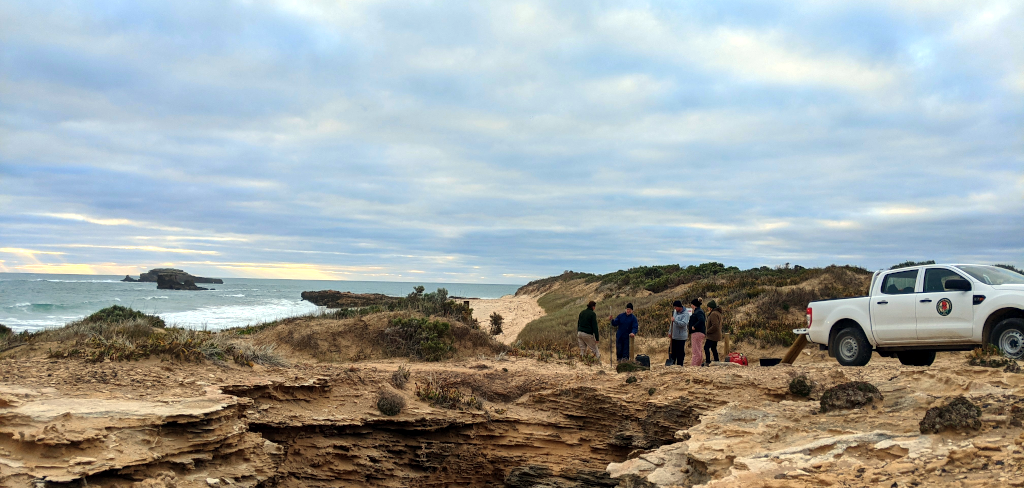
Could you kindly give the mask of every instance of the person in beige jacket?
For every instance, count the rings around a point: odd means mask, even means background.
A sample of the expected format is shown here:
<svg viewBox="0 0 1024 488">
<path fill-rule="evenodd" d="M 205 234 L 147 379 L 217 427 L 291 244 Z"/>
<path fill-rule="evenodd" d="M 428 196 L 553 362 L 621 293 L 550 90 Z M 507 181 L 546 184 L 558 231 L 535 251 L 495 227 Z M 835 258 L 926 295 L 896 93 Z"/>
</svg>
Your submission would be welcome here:
<svg viewBox="0 0 1024 488">
<path fill-rule="evenodd" d="M 722 331 L 723 315 L 715 300 L 711 300 L 708 304 L 710 312 L 707 319 L 707 328 L 706 337 L 704 345 L 704 365 L 710 365 L 713 353 L 715 363 L 719 361 L 719 356 L 717 348 L 717 343 L 722 340 Z"/>
</svg>

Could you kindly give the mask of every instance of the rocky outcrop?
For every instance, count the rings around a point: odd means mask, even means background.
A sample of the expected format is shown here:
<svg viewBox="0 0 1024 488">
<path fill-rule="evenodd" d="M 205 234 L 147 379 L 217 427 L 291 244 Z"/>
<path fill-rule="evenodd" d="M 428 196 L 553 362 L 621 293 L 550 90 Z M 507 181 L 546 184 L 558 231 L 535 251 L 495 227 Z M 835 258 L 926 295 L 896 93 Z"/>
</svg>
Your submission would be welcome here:
<svg viewBox="0 0 1024 488">
<path fill-rule="evenodd" d="M 123 279 L 119 281 L 126 282 L 139 282 L 140 280 L 135 279 L 130 276 L 131 275 L 126 275 L 124 279 Z"/>
<path fill-rule="evenodd" d="M 301 298 L 318 306 L 323 306 L 329 308 L 352 308 L 383 304 L 396 300 L 396 298 L 381 294 L 358 294 L 350 292 L 341 292 L 333 290 L 324 290 L 320 291 L 305 291 L 301 293 Z"/>
<path fill-rule="evenodd" d="M 395 362 L 313 363 L 282 369 L 154 362 L 71 363 L 49 359 L 0 359 L 0 486 L 130 486 L 194 488 L 213 486 L 336 487 L 467 486 L 651 488 L 655 487 L 1024 486 L 1024 440 L 1020 420 L 1024 413 L 1024 376 L 978 367 L 961 369 L 939 356 L 940 367 L 930 369 L 889 366 L 840 368 L 831 363 L 797 367 L 664 368 L 632 373 L 639 381 L 624 385 L 623 377 L 595 367 L 528 360 L 479 359 L 443 364 L 412 363 L 412 376 L 404 390 L 388 384 L 397 366 Z M 930 408 L 953 404 L 960 394 L 977 406 L 979 428 L 957 426 L 940 434 L 921 435 L 917 424 Z M 885 396 L 859 408 L 819 411 L 817 397 L 830 388 L 853 380 L 871 383 Z M 430 381 L 483 401 L 458 411 L 438 407 L 414 393 Z M 405 398 L 407 406 L 396 416 L 380 415 L 374 402 L 382 387 Z M 813 387 L 809 398 L 789 394 L 790 375 L 804 374 Z"/>
<path fill-rule="evenodd" d="M 31 486 L 31 480 L 54 483 L 82 482 L 88 479 L 114 478 L 139 481 L 153 478 L 178 479 L 178 486 L 199 486 L 179 483 L 211 477 L 231 479 L 236 486 L 255 486 L 271 477 L 275 458 L 281 457 L 281 448 L 248 431 L 244 413 L 252 404 L 252 400 L 219 393 L 214 387 L 204 396 L 163 401 L 64 397 L 52 388 L 33 389 L 4 386 L 0 388 L 0 480 L 4 486 Z M 216 473 L 209 471 L 206 466 L 217 465 Z"/>
<path fill-rule="evenodd" d="M 200 287 L 196 285 L 194 281 L 190 280 L 185 280 L 185 282 L 179 282 L 168 275 L 158 275 L 157 285 L 157 289 L 168 290 L 177 290 L 196 291 L 209 290 L 208 288 Z"/>
<path fill-rule="evenodd" d="M 163 276 L 179 283 L 184 283 L 191 280 L 193 283 L 216 284 L 223 284 L 223 280 L 215 278 L 207 278 L 194 276 L 180 269 L 168 268 L 157 268 L 141 274 L 138 281 L 145 282 L 159 282 L 159 277 Z"/>
</svg>

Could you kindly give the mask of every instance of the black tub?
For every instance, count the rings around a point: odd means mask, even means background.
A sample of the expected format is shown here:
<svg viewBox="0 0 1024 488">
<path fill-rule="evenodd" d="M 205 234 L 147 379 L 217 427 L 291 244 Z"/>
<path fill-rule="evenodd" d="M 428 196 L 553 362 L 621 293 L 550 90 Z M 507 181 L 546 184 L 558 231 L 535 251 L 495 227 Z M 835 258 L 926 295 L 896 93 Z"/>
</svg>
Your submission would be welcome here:
<svg viewBox="0 0 1024 488">
<path fill-rule="evenodd" d="M 771 366 L 775 366 L 781 362 L 781 358 L 761 358 L 759 360 L 760 366 L 766 367 Z"/>
</svg>

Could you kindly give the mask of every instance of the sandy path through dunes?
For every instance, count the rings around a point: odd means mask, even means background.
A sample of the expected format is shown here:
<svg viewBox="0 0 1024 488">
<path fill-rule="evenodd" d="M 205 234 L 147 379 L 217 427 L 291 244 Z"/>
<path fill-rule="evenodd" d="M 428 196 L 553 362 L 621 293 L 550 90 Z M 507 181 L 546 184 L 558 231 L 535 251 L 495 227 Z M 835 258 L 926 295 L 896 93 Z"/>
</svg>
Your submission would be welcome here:
<svg viewBox="0 0 1024 488">
<path fill-rule="evenodd" d="M 473 310 L 473 315 L 479 322 L 482 329 L 489 330 L 491 313 L 496 312 L 500 314 L 504 320 L 502 327 L 504 332 L 495 338 L 500 342 L 510 344 L 515 341 L 519 333 L 528 323 L 545 315 L 544 311 L 539 305 L 536 297 L 527 295 L 521 296 L 508 295 L 497 299 L 476 299 L 470 300 L 470 305 Z"/>
</svg>

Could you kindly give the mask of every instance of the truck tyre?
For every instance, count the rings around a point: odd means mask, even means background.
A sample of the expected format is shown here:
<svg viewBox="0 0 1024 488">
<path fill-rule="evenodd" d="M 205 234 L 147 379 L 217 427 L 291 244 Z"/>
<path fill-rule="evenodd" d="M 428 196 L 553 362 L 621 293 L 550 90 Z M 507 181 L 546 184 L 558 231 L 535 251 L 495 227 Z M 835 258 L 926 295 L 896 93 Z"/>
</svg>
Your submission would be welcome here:
<svg viewBox="0 0 1024 488">
<path fill-rule="evenodd" d="M 901 364 L 911 366 L 929 366 L 933 363 L 936 356 L 936 351 L 932 350 L 917 350 L 915 351 L 900 351 L 896 353 L 901 363 Z"/>
<path fill-rule="evenodd" d="M 835 349 L 835 356 L 840 364 L 844 366 L 864 366 L 869 362 L 872 353 L 872 349 L 870 344 L 859 327 L 853 326 L 849 326 L 839 331 L 834 340 L 833 345 Z"/>
<path fill-rule="evenodd" d="M 999 322 L 994 329 L 990 337 L 989 342 L 999 348 L 1005 356 L 1016 360 L 1024 358 L 1024 319 L 1018 318 L 1009 318 Z"/>
</svg>

